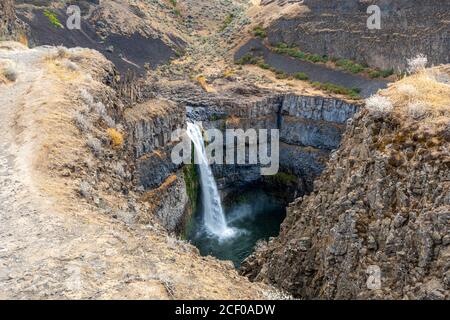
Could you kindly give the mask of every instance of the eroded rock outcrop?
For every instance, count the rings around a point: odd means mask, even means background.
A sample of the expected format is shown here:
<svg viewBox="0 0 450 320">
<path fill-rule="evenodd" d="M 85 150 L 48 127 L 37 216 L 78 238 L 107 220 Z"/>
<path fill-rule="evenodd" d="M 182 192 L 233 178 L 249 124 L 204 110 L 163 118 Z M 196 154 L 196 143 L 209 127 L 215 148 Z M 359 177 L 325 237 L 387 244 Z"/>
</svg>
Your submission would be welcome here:
<svg viewBox="0 0 450 320">
<path fill-rule="evenodd" d="M 184 128 L 186 124 L 185 109 L 180 105 L 161 99 L 153 99 L 141 104 L 136 105 L 126 110 L 125 115 L 126 122 L 129 129 L 129 146 L 135 160 L 135 185 L 144 190 L 142 200 L 150 204 L 150 210 L 139 215 L 138 220 L 142 223 L 148 223 L 154 214 L 166 229 L 171 232 L 181 230 L 182 226 L 189 216 L 190 212 L 189 199 L 183 174 L 182 165 L 174 164 L 171 158 L 171 152 L 174 145 L 177 141 L 172 141 L 172 134 L 175 130 Z"/>
<path fill-rule="evenodd" d="M 450 216 L 449 153 L 450 139 L 448 121 L 448 85 L 427 75 L 401 83 L 390 89 L 386 95 L 392 100 L 404 105 L 391 113 L 379 113 L 364 109 L 348 122 L 348 127 L 341 146 L 337 152 L 333 153 L 326 169 L 314 185 L 314 191 L 308 196 L 299 198 L 289 206 L 286 220 L 282 224 L 280 236 L 267 244 L 261 243 L 255 254 L 242 264 L 242 273 L 254 280 L 263 280 L 273 283 L 299 297 L 308 298 L 342 299 L 371 298 L 396 299 L 448 299 L 450 295 Z M 406 101 L 420 97 L 429 97 L 430 88 L 420 87 L 422 81 L 434 84 L 434 100 L 426 102 L 430 105 L 441 103 L 440 107 L 432 106 L 426 112 L 424 107 L 418 114 L 407 110 L 413 106 Z M 380 286 L 370 287 L 371 271 L 378 269 Z M 414 98 L 408 98 L 404 91 L 407 86 L 414 88 Z"/>
</svg>

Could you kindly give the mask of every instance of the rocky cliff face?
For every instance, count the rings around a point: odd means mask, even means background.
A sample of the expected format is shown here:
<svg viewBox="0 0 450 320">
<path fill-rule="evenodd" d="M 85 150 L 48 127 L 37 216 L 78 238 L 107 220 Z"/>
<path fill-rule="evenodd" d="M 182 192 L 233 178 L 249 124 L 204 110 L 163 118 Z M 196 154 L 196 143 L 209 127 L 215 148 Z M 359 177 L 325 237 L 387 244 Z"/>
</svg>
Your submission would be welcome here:
<svg viewBox="0 0 450 320">
<path fill-rule="evenodd" d="M 448 107 L 441 115 L 430 122 L 421 117 L 417 121 L 399 111 L 388 114 L 377 115 L 364 110 L 348 122 L 348 127 L 341 146 L 337 152 L 333 153 L 326 169 L 314 185 L 314 190 L 309 196 L 301 197 L 289 206 L 286 220 L 282 224 L 280 236 L 267 244 L 261 243 L 255 254 L 242 264 L 242 272 L 254 280 L 264 280 L 275 284 L 298 297 L 336 299 L 376 298 L 399 299 L 448 299 L 450 295 L 450 223 L 449 146 Z M 379 286 L 371 287 L 371 277 L 373 270 L 379 270 Z M 447 86 L 440 84 L 442 89 L 448 91 Z"/>
<path fill-rule="evenodd" d="M 21 22 L 17 19 L 14 6 L 14 0 L 2 0 L 0 3 L 0 11 L 1 15 L 0 20 L 0 40 L 19 40 L 22 35 L 23 38 L 25 28 Z"/>
<path fill-rule="evenodd" d="M 340 58 L 352 59 L 382 69 L 396 68 L 405 69 L 406 60 L 420 53 L 427 55 L 431 63 L 435 64 L 446 63 L 450 61 L 449 51 L 450 45 L 449 24 L 448 17 L 450 13 L 450 3 L 446 1 L 435 0 L 429 1 L 410 0 L 394 1 L 381 1 L 343 0 L 337 1 L 315 0 L 306 0 L 299 4 L 301 8 L 298 14 L 291 16 L 283 16 L 272 23 L 268 29 L 269 40 L 273 45 L 282 42 L 298 46 L 303 50 L 308 52 Z M 370 4 L 377 4 L 381 10 L 381 30 L 369 30 L 366 25 L 367 20 L 370 15 L 365 12 Z M 280 6 L 286 4 L 281 0 Z M 267 4 L 274 2 L 269 0 Z"/>
<path fill-rule="evenodd" d="M 158 217 L 163 226 L 170 232 L 179 231 L 189 214 L 189 201 L 182 166 L 174 164 L 171 160 L 171 152 L 175 142 L 171 141 L 171 135 L 174 130 L 185 128 L 186 119 L 184 108 L 177 104 L 161 99 L 153 99 L 136 105 L 126 110 L 125 115 L 126 123 L 129 130 L 128 140 L 130 151 L 135 162 L 135 185 L 144 190 L 142 200 L 150 204 L 150 211 L 139 215 L 138 220 L 142 223 L 148 223 L 153 214 Z"/>
<path fill-rule="evenodd" d="M 196 97 L 179 97 L 182 104 L 187 106 L 188 116 L 191 120 L 202 121 L 205 128 L 228 129 L 280 129 L 280 172 L 287 173 L 298 181 L 290 197 L 294 194 L 304 194 L 312 190 L 312 184 L 314 180 L 322 171 L 331 151 L 339 146 L 342 135 L 345 129 L 345 122 L 358 111 L 359 107 L 357 103 L 349 103 L 336 98 L 316 96 L 304 96 L 295 94 L 270 92 L 255 88 L 241 88 L 237 90 L 229 90 L 230 97 L 223 94 L 200 94 Z M 228 164 L 220 165 L 216 164 L 212 166 L 219 188 L 226 194 L 247 186 L 264 181 L 270 183 L 270 176 L 266 179 L 261 176 L 261 164 L 232 165 Z"/>
</svg>

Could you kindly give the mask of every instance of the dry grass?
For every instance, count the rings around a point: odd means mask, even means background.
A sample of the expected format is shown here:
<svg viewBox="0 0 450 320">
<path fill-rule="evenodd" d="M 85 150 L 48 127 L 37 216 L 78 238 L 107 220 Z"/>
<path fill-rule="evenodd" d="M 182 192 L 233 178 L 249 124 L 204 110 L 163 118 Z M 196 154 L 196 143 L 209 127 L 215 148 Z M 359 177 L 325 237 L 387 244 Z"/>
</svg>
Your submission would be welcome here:
<svg viewBox="0 0 450 320">
<path fill-rule="evenodd" d="M 433 69 L 426 69 L 405 78 L 392 85 L 386 92 L 386 96 L 392 101 L 396 108 L 397 112 L 404 113 L 408 113 L 417 115 L 417 112 L 428 115 L 429 119 L 436 119 L 440 117 L 450 117 L 450 85 L 437 80 L 444 71 L 438 67 Z M 412 108 L 415 110 L 408 110 Z"/>
<path fill-rule="evenodd" d="M 202 75 L 198 75 L 196 79 L 205 92 L 214 92 L 214 91 L 207 83 L 206 77 Z"/>
<path fill-rule="evenodd" d="M 428 60 L 427 56 L 423 55 L 424 54 L 420 54 L 415 57 L 407 60 L 407 64 L 408 64 L 407 70 L 409 74 L 414 74 L 422 71 L 425 70 L 426 66 L 427 66 Z"/>
<path fill-rule="evenodd" d="M 120 132 L 113 128 L 108 128 L 107 131 L 107 133 L 111 141 L 113 148 L 119 148 L 123 145 L 124 141 L 123 135 Z"/>
<path fill-rule="evenodd" d="M 370 113 L 382 116 L 389 114 L 393 109 L 393 105 L 391 101 L 387 98 L 383 96 L 377 94 L 372 96 L 365 101 L 366 103 L 366 107 L 369 111 Z"/>
</svg>

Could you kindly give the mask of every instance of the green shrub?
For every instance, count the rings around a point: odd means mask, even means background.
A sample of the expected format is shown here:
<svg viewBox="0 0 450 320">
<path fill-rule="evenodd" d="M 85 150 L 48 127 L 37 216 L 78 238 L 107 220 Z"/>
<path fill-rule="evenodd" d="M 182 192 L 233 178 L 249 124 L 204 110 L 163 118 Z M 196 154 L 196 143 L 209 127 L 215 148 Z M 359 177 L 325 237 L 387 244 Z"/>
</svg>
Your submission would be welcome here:
<svg viewBox="0 0 450 320">
<path fill-rule="evenodd" d="M 298 80 L 307 80 L 309 79 L 308 75 L 303 72 L 298 72 L 294 74 L 294 78 Z"/>
<path fill-rule="evenodd" d="M 369 77 L 372 78 L 372 79 L 381 77 L 382 74 L 381 71 L 377 70 L 371 70 L 369 73 Z"/>
<path fill-rule="evenodd" d="M 283 71 L 277 70 L 276 69 L 275 74 L 276 78 L 279 79 L 286 79 L 290 76 L 288 74 Z"/>
<path fill-rule="evenodd" d="M 278 43 L 277 46 L 278 49 L 284 49 L 289 48 L 287 44 L 280 42 L 282 43 Z"/>
<path fill-rule="evenodd" d="M 315 88 L 323 90 L 331 93 L 338 94 L 347 95 L 353 98 L 359 98 L 360 89 L 358 88 L 349 88 L 351 89 L 342 86 L 330 83 L 326 83 L 314 82 L 310 84 Z"/>
<path fill-rule="evenodd" d="M 234 18 L 234 15 L 232 14 L 228 14 L 225 19 L 220 29 L 220 32 L 224 31 L 232 22 Z"/>
<path fill-rule="evenodd" d="M 258 66 L 263 69 L 268 70 L 271 68 L 270 65 L 264 62 L 260 62 L 259 61 Z"/>
<path fill-rule="evenodd" d="M 391 69 L 383 70 L 381 72 L 381 76 L 384 78 L 388 77 L 394 74 L 394 70 L 392 67 Z"/>
<path fill-rule="evenodd" d="M 255 64 L 256 60 L 256 59 L 252 54 L 248 53 L 246 54 L 238 60 L 237 59 L 236 64 L 242 65 L 249 64 Z"/>
<path fill-rule="evenodd" d="M 260 26 L 256 26 L 253 30 L 253 32 L 254 36 L 259 38 L 263 39 L 267 37 L 267 34 L 265 30 Z"/>
<path fill-rule="evenodd" d="M 52 12 L 47 9 L 45 9 L 43 13 L 48 19 L 53 26 L 57 28 L 61 28 L 64 29 L 64 27 L 57 16 L 56 13 Z"/>
</svg>

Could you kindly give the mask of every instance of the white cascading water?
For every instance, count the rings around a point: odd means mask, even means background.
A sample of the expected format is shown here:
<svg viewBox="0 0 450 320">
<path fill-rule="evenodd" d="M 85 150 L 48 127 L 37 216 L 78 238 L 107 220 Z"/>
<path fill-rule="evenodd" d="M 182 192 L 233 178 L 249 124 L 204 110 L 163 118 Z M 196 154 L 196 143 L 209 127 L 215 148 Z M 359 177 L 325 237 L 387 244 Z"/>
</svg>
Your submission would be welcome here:
<svg viewBox="0 0 450 320">
<path fill-rule="evenodd" d="M 234 230 L 228 227 L 223 210 L 220 197 L 215 180 L 208 162 L 206 151 L 201 129 L 199 125 L 191 123 L 187 123 L 187 133 L 194 145 L 195 150 L 196 162 L 198 165 L 200 173 L 200 184 L 202 192 L 203 218 L 206 229 L 214 235 L 222 239 L 233 236 Z"/>
</svg>

